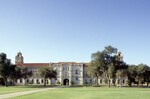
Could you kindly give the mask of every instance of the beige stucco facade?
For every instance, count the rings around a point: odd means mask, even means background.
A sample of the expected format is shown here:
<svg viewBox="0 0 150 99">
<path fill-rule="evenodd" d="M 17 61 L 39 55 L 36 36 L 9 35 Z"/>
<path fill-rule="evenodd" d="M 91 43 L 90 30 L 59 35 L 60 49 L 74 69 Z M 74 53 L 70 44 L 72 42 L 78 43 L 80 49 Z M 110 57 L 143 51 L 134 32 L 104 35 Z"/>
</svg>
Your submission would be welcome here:
<svg viewBox="0 0 150 99">
<path fill-rule="evenodd" d="M 33 75 L 30 77 L 26 79 L 19 79 L 17 80 L 17 84 L 44 84 L 44 78 L 40 76 L 40 72 L 39 69 L 40 67 L 44 67 L 46 66 L 51 67 L 55 70 L 57 71 L 57 79 L 47 79 L 47 84 L 56 85 L 91 85 L 96 83 L 97 82 L 96 79 L 95 79 L 87 74 L 87 68 L 89 64 L 90 63 L 86 63 L 68 62 L 64 62 L 52 63 L 54 62 L 46 63 L 25 63 L 23 62 L 23 58 L 22 53 L 19 52 L 16 57 L 16 65 L 18 66 L 22 66 L 27 67 L 29 71 L 32 71 Z M 101 77 L 98 78 L 98 83 L 99 85 L 106 84 L 105 79 Z M 120 78 L 122 79 L 115 79 L 115 83 L 118 84 L 119 84 L 119 80 L 121 80 L 124 85 L 126 81 L 126 78 Z M 113 80 L 112 79 L 110 80 L 111 84 L 113 84 Z"/>
</svg>

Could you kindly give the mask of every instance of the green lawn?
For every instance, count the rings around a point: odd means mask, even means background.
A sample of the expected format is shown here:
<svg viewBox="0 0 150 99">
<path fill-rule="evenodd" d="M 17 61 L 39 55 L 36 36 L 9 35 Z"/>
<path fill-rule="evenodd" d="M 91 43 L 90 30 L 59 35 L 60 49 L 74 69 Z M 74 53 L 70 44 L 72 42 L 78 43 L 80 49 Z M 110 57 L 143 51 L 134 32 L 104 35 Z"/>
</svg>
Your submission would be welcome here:
<svg viewBox="0 0 150 99">
<path fill-rule="evenodd" d="M 23 91 L 34 90 L 39 89 L 39 88 L 31 86 L 32 87 L 28 86 L 30 87 L 26 86 L 8 86 L 10 87 L 1 86 L 0 89 L 0 94 L 4 94 L 8 93 L 19 92 Z"/>
<path fill-rule="evenodd" d="M 46 91 L 41 92 L 27 95 L 15 97 L 16 98 L 10 98 L 13 99 L 33 99 L 31 98 L 38 99 L 150 99 L 150 88 L 110 88 L 94 87 L 96 88 L 92 87 L 84 87 L 82 88 L 65 88 L 53 89 Z"/>
</svg>

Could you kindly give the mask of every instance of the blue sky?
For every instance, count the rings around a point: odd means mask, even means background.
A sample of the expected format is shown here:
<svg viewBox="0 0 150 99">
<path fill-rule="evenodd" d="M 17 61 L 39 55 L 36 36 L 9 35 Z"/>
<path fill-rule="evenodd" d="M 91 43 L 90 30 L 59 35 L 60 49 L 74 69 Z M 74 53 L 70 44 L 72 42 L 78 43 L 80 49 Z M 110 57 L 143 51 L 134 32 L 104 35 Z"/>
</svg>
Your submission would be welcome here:
<svg viewBox="0 0 150 99">
<path fill-rule="evenodd" d="M 65 61 L 86 62 L 90 62 L 91 58 L 91 54 L 94 52 L 103 50 L 105 46 L 110 45 L 117 48 L 123 53 L 124 57 L 124 61 L 129 64 L 135 64 L 144 63 L 150 65 L 150 57 L 149 53 L 150 45 L 150 12 L 150 1 L 148 0 L 0 0 L 0 52 L 5 52 L 14 64 L 14 59 L 17 52 L 20 51 L 23 53 L 25 63 L 26 62 L 56 62 Z"/>
</svg>

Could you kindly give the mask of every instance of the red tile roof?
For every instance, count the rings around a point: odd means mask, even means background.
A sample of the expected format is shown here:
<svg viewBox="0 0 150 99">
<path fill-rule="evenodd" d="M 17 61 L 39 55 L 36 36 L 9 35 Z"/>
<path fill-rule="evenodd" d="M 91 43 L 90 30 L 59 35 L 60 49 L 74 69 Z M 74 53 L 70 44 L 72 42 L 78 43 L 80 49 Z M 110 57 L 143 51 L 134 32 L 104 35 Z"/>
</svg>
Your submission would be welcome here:
<svg viewBox="0 0 150 99">
<path fill-rule="evenodd" d="M 56 63 L 19 63 L 15 65 L 20 66 L 33 67 L 31 66 L 37 67 L 50 66 L 52 64 L 60 64 L 61 65 L 66 63 L 67 64 L 80 64 L 82 63 L 70 62 L 60 62 Z M 90 64 L 88 63 L 84 63 L 83 62 L 84 66 L 88 66 Z"/>
<path fill-rule="evenodd" d="M 17 66 L 21 66 L 32 67 L 33 66 L 38 67 L 49 66 L 49 63 L 24 63 L 22 64 L 16 64 Z"/>
</svg>

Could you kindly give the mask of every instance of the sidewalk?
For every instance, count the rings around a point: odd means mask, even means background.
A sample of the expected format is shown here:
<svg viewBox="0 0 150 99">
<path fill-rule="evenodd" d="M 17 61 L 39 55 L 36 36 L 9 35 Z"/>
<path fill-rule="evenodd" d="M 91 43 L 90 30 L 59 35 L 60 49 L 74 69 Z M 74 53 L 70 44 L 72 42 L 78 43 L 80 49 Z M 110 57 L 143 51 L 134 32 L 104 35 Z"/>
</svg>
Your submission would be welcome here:
<svg viewBox="0 0 150 99">
<path fill-rule="evenodd" d="M 51 89 L 56 89 L 54 88 L 42 88 L 44 89 L 34 90 L 26 91 L 13 93 L 4 94 L 0 95 L 0 99 L 2 99 L 14 97 L 24 95 L 30 94 L 38 92 L 45 91 Z"/>
</svg>

